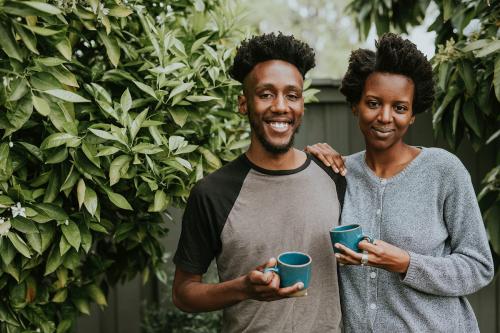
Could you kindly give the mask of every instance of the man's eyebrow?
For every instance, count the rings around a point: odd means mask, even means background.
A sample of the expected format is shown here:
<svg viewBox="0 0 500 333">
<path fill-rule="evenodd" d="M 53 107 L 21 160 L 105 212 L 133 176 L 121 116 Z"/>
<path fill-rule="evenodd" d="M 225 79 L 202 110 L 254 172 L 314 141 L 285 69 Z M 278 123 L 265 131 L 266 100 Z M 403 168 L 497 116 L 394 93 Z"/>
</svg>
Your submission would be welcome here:
<svg viewBox="0 0 500 333">
<path fill-rule="evenodd" d="M 259 84 L 254 88 L 259 89 L 266 89 L 273 88 L 277 87 L 273 84 L 269 83 L 261 83 L 263 84 Z M 290 90 L 297 90 L 302 91 L 302 88 L 295 85 L 287 85 L 286 84 L 285 89 Z"/>
</svg>

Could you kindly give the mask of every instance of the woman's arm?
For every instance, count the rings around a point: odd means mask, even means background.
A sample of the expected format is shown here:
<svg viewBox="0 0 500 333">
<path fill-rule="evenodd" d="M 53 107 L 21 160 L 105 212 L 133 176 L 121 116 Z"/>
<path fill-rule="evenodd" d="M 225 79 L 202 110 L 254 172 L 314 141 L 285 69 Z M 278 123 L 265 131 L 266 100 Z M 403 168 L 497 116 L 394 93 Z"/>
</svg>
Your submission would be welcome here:
<svg viewBox="0 0 500 333">
<path fill-rule="evenodd" d="M 325 143 L 317 143 L 311 146 L 306 146 L 304 151 L 313 155 L 320 160 L 327 166 L 332 168 L 335 173 L 339 173 L 343 176 L 345 176 L 347 171 L 345 164 L 344 158 L 336 151 L 332 147 Z"/>
</svg>

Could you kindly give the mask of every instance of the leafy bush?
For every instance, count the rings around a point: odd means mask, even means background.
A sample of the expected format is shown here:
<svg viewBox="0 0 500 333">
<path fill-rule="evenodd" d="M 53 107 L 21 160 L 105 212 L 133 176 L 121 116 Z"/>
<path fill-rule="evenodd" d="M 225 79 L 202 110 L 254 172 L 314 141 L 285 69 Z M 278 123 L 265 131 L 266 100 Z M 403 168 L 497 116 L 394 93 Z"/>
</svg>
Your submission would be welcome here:
<svg viewBox="0 0 500 333">
<path fill-rule="evenodd" d="M 239 89 L 226 74 L 236 42 L 242 37 L 238 27 L 239 15 L 232 1 L 212 0 L 174 0 L 167 3 L 142 0 L 52 0 L 48 3 L 36 1 L 0 0 L 0 71 L 3 77 L 0 83 L 0 291 L 0 332 L 67 332 L 80 312 L 88 315 L 91 302 L 106 306 L 106 292 L 111 285 L 140 273 L 146 281 L 152 271 L 161 281 L 166 279 L 160 267 L 163 251 L 158 239 L 168 231 L 159 214 L 170 204 L 181 206 L 195 181 L 239 154 L 248 141 L 247 123 L 235 113 L 235 96 Z"/>
<path fill-rule="evenodd" d="M 222 329 L 222 311 L 218 311 L 194 314 L 182 312 L 174 307 L 171 297 L 171 291 L 174 273 L 174 266 L 171 265 L 167 267 L 167 283 L 165 287 L 166 291 L 160 293 L 160 304 L 152 303 L 145 304 L 143 317 L 141 325 L 143 333 L 219 333 Z M 218 282 L 216 267 L 215 265 L 211 265 L 208 271 L 203 277 L 204 282 L 209 283 L 214 283 Z"/>
<path fill-rule="evenodd" d="M 487 146 L 496 147 L 496 166 L 484 176 L 483 185 L 478 198 L 493 249 L 500 255 L 500 152 L 498 148 L 500 144 L 500 20 L 500 1 L 474 1 L 436 0 L 440 13 L 428 30 L 437 32 L 436 43 L 437 52 L 432 60 L 437 86 L 436 102 L 433 108 L 433 123 L 436 134 L 441 134 L 452 149 L 456 150 L 464 138 L 468 139 L 476 152 Z M 357 23 L 365 38 L 373 22 L 379 35 L 390 30 L 406 32 L 407 28 L 421 22 L 430 0 L 421 0 L 410 3 L 399 0 L 378 1 L 352 0 L 349 5 L 352 13 L 356 10 L 361 11 Z M 408 7 L 402 12 L 395 10 L 401 6 Z M 412 18 L 408 18 L 408 13 L 416 13 Z"/>
</svg>

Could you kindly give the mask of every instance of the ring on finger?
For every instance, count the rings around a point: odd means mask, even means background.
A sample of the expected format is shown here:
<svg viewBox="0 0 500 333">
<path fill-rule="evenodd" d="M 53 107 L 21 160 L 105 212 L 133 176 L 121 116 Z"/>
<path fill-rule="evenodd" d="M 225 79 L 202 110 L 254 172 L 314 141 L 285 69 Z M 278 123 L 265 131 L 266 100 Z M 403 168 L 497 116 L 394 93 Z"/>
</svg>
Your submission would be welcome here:
<svg viewBox="0 0 500 333">
<path fill-rule="evenodd" d="M 368 254 L 365 252 L 363 252 L 361 259 L 361 266 L 364 266 L 368 264 Z"/>
</svg>

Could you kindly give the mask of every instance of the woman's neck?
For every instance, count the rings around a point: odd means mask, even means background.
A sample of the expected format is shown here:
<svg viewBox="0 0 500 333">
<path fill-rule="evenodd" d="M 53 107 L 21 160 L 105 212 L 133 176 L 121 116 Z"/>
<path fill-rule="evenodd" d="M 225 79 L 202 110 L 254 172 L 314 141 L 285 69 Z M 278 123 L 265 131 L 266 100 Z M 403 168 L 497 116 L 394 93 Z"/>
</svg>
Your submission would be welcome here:
<svg viewBox="0 0 500 333">
<path fill-rule="evenodd" d="M 402 143 L 384 150 L 369 149 L 367 146 L 365 158 L 368 166 L 379 178 L 391 178 L 400 172 L 420 153 L 421 149 Z"/>
</svg>

